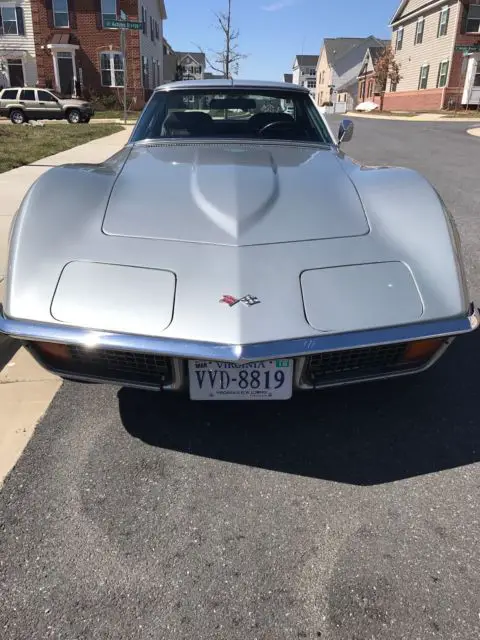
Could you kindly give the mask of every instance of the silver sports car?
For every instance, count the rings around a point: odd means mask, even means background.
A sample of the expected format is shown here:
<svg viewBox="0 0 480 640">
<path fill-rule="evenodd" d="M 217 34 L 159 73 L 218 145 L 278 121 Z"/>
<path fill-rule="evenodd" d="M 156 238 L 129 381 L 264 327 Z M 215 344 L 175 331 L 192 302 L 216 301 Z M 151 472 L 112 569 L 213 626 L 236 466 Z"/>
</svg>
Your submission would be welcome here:
<svg viewBox="0 0 480 640">
<path fill-rule="evenodd" d="M 457 232 L 451 216 L 434 188 L 417 172 L 400 168 L 363 166 L 345 156 L 340 146 L 352 137 L 353 122 L 343 120 L 337 138 L 305 89 L 296 85 L 225 80 L 169 83 L 158 88 L 146 105 L 125 147 L 102 164 L 69 164 L 50 169 L 35 182 L 19 208 L 11 230 L 5 304 L 0 314 L 0 331 L 20 339 L 43 366 L 65 378 L 186 392 L 195 400 L 284 400 L 303 390 L 423 372 L 442 355 L 455 336 L 477 329 L 478 312 L 468 297 Z"/>
</svg>

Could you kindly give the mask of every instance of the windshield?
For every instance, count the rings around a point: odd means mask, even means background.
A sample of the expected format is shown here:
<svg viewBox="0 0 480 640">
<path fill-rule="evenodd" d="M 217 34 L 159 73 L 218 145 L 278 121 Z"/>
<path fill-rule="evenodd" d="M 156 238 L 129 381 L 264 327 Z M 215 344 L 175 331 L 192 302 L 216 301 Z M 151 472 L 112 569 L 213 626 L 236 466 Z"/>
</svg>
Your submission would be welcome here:
<svg viewBox="0 0 480 640">
<path fill-rule="evenodd" d="M 197 89 L 162 91 L 155 92 L 145 108 L 132 135 L 132 142 L 148 139 L 204 138 L 215 139 L 265 139 L 330 144 L 332 140 L 322 118 L 308 94 L 296 91 L 266 90 L 256 91 L 233 88 L 219 91 L 212 89 Z"/>
</svg>

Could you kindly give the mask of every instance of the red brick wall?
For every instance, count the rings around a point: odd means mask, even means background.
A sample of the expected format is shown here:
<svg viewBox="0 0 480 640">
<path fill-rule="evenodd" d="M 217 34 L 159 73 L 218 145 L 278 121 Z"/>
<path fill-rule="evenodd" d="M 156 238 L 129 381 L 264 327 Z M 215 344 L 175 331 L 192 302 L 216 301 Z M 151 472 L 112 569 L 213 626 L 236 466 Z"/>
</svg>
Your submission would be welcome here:
<svg viewBox="0 0 480 640">
<path fill-rule="evenodd" d="M 51 10 L 51 0 L 31 0 L 33 26 L 35 42 L 39 86 L 54 86 L 55 79 L 52 53 L 46 46 L 55 34 L 71 33 L 70 42 L 79 46 L 75 53 L 78 79 L 79 75 L 78 69 L 82 68 L 84 93 L 87 97 L 90 92 L 97 94 L 119 93 L 123 97 L 123 89 L 112 89 L 101 86 L 100 63 L 100 51 L 112 49 L 120 51 L 120 34 L 118 30 L 99 29 L 100 19 L 100 0 L 69 0 L 70 13 L 70 28 L 54 28 Z M 139 31 L 128 30 L 127 35 L 127 93 L 129 98 L 135 96 L 137 101 L 136 107 L 141 108 L 145 100 L 145 92 L 142 87 L 142 80 Z M 120 6 L 131 20 L 138 20 L 138 0 L 118 0 Z"/>
<path fill-rule="evenodd" d="M 444 106 L 447 107 L 451 98 L 460 105 L 465 82 L 465 74 L 462 69 L 465 59 L 462 52 L 454 52 L 451 62 L 451 68 L 448 85 L 446 92 Z M 462 19 L 460 19 L 457 32 L 456 45 L 465 45 L 480 44 L 480 34 L 470 34 L 462 33 Z"/>
<path fill-rule="evenodd" d="M 385 93 L 384 106 L 384 110 L 398 110 L 411 111 L 420 110 L 424 111 L 433 110 L 438 110 L 441 108 L 443 91 L 442 89 L 428 89 L 426 90 L 403 92 L 393 92 Z"/>
</svg>

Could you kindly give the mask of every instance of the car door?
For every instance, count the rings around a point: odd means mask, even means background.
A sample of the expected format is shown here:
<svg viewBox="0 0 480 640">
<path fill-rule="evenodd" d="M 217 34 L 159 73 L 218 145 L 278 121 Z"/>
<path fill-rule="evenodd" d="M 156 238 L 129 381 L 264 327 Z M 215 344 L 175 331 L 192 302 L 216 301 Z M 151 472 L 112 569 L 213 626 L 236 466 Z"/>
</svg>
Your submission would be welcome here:
<svg viewBox="0 0 480 640">
<path fill-rule="evenodd" d="M 34 89 L 22 89 L 19 94 L 18 101 L 28 119 L 38 119 L 38 105 Z"/>
<path fill-rule="evenodd" d="M 9 88 L 0 92 L 0 115 L 4 116 L 8 116 L 9 107 L 17 102 L 17 98 L 18 90 Z"/>
<path fill-rule="evenodd" d="M 58 100 L 53 94 L 46 90 L 42 90 L 38 89 L 37 92 L 38 103 L 38 107 L 40 115 L 39 118 L 52 119 L 56 119 L 61 118 L 63 112 Z"/>
</svg>

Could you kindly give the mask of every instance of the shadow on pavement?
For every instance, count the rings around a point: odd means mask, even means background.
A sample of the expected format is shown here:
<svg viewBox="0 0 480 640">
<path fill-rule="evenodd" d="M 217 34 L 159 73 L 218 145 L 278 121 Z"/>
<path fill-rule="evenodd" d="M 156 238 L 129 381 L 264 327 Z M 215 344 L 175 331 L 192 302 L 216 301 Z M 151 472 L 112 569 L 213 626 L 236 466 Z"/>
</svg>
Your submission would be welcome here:
<svg viewBox="0 0 480 640">
<path fill-rule="evenodd" d="M 22 346 L 22 342 L 11 338 L 0 333 L 0 373 L 7 364 L 8 364 L 15 354 Z"/>
<path fill-rule="evenodd" d="M 121 418 L 126 429 L 132 436 L 157 447 L 264 469 L 357 485 L 376 485 L 470 464 L 480 460 L 480 435 L 478 409 L 477 359 L 471 355 L 480 352 L 480 330 L 474 334 L 458 338 L 439 362 L 426 373 L 404 378 L 302 394 L 285 403 L 191 402 L 186 395 L 161 394 L 124 388 L 118 393 Z"/>
</svg>

